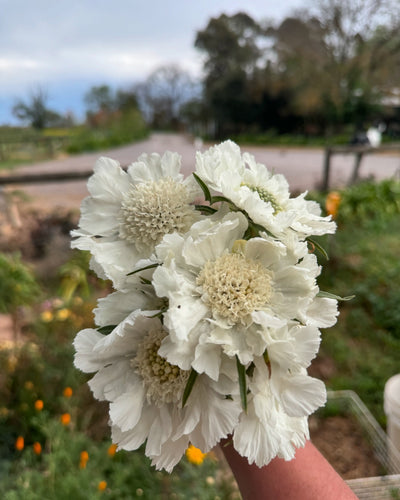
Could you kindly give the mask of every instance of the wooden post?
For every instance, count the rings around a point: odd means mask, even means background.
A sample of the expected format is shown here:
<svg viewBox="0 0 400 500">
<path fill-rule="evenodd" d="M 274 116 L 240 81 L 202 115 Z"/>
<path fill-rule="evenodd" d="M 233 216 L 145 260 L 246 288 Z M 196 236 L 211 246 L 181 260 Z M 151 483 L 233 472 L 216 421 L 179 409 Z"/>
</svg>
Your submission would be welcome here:
<svg viewBox="0 0 400 500">
<path fill-rule="evenodd" d="M 348 183 L 348 185 L 350 185 L 354 184 L 357 180 L 360 167 L 364 152 L 360 151 L 356 153 L 355 161 L 352 174 Z"/>
<path fill-rule="evenodd" d="M 330 165 L 331 153 L 332 153 L 331 149 L 328 146 L 326 149 L 325 147 L 324 166 L 324 174 L 322 187 L 323 191 L 328 191 L 329 187 L 329 183 Z"/>
</svg>

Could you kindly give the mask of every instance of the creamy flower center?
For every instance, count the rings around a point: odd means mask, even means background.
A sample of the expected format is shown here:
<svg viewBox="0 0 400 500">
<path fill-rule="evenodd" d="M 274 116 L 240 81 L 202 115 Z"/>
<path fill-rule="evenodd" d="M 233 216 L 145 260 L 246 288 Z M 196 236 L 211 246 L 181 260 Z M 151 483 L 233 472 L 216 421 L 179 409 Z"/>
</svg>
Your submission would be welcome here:
<svg viewBox="0 0 400 500">
<path fill-rule="evenodd" d="M 203 291 L 203 298 L 211 309 L 214 315 L 225 319 L 232 324 L 243 322 L 247 315 L 264 307 L 270 300 L 272 293 L 272 279 L 270 271 L 256 261 L 246 258 L 240 253 L 230 253 L 221 256 L 214 261 L 208 261 L 197 277 L 197 284 L 201 286 Z"/>
<path fill-rule="evenodd" d="M 184 184 L 175 182 L 172 178 L 168 177 L 155 182 L 149 181 L 135 185 L 124 195 L 121 205 L 119 216 L 119 233 L 120 237 L 134 243 L 139 250 L 146 250 L 151 249 L 161 241 L 164 235 L 177 231 L 181 233 L 187 231 L 193 222 L 194 218 L 194 209 L 189 204 L 189 194 Z"/>
<path fill-rule="evenodd" d="M 279 213 L 282 209 L 282 208 L 274 196 L 266 189 L 260 186 L 254 186 L 246 184 L 243 185 L 247 186 L 251 191 L 258 193 L 259 196 L 261 200 L 262 200 L 266 203 L 270 203 L 274 210 L 274 213 Z"/>
<path fill-rule="evenodd" d="M 162 340 L 167 334 L 161 329 L 150 331 L 138 346 L 136 357 L 131 360 L 131 365 L 142 378 L 147 391 L 147 398 L 148 402 L 160 405 L 162 404 L 180 401 L 189 376 L 189 371 L 182 370 L 177 366 L 171 364 L 165 359 L 161 357 L 158 353 Z"/>
</svg>

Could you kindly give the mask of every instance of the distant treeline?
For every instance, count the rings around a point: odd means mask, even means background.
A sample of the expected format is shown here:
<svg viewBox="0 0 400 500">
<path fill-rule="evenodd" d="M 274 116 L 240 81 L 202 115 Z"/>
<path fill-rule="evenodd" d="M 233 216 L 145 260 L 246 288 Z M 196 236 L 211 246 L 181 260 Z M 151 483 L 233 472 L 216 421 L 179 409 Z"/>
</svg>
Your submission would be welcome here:
<svg viewBox="0 0 400 500">
<path fill-rule="evenodd" d="M 229 16 L 224 14 L 210 20 L 204 29 L 196 33 L 195 45 L 204 55 L 203 97 L 186 105 L 186 112 L 192 121 L 212 121 L 214 136 L 222 137 L 251 132 L 299 133 L 309 135 L 327 135 L 340 132 L 352 125 L 356 127 L 367 126 L 384 119 L 394 132 L 399 125 L 400 83 L 400 3 L 395 0 L 320 0 L 313 2 L 314 7 L 304 8 L 276 25 L 267 21 L 258 21 L 243 12 Z"/>
<path fill-rule="evenodd" d="M 285 135 L 296 136 L 302 141 L 315 137 L 347 136 L 382 121 L 389 136 L 400 138 L 400 2 L 396 0 L 310 0 L 310 7 L 304 7 L 277 24 L 267 20 L 256 20 L 244 12 L 211 18 L 206 26 L 195 34 L 194 45 L 204 56 L 203 78 L 197 82 L 175 63 L 157 68 L 143 81 L 126 89 L 112 89 L 107 85 L 94 86 L 85 95 L 86 113 L 86 127 L 73 149 L 94 148 L 100 143 L 105 146 L 143 136 L 148 129 L 188 129 L 195 134 L 217 139 L 229 137 L 252 137 L 264 141 Z M 47 93 L 39 88 L 27 101 L 19 100 L 14 107 L 14 114 L 37 129 L 49 127 L 71 127 L 74 121 L 72 116 L 61 116 L 47 108 Z"/>
</svg>

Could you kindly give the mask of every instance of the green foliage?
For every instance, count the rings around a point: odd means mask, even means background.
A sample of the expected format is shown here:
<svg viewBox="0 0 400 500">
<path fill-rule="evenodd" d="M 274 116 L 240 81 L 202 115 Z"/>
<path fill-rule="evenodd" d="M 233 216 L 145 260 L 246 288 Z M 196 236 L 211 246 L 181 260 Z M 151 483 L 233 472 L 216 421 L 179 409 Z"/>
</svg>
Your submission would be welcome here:
<svg viewBox="0 0 400 500">
<path fill-rule="evenodd" d="M 398 250 L 400 229 L 399 182 L 389 180 L 378 183 L 363 183 L 344 190 L 340 192 L 342 201 L 339 207 L 338 220 L 339 227 L 336 235 L 325 239 L 330 259 L 325 265 L 320 281 L 320 288 L 340 294 L 355 294 L 355 300 L 339 304 L 341 313 L 337 324 L 323 335 L 322 354 L 334 359 L 336 366 L 336 374 L 327 382 L 332 389 L 352 389 L 357 392 L 383 426 L 385 422 L 383 407 L 383 390 L 387 379 L 398 372 L 400 355 L 400 318 L 398 305 L 400 301 L 400 262 L 398 258 Z"/>
<path fill-rule="evenodd" d="M 269 145 L 294 146 L 321 147 L 325 147 L 328 143 L 331 145 L 347 145 L 349 141 L 350 133 L 344 134 L 337 134 L 328 138 L 324 136 L 320 136 L 300 134 L 278 134 L 276 130 L 269 130 L 268 132 L 260 133 L 243 133 L 231 137 L 234 141 L 240 144 Z"/>
<path fill-rule="evenodd" d="M 339 225 L 342 221 L 347 223 L 356 222 L 359 224 L 378 227 L 393 215 L 400 214 L 400 182 L 393 179 L 388 179 L 378 183 L 366 181 L 355 185 L 341 192 L 341 200 L 338 219 Z"/>
<path fill-rule="evenodd" d="M 143 119 L 139 111 L 132 109 L 121 115 L 116 116 L 107 127 L 93 128 L 86 126 L 80 127 L 76 134 L 72 137 L 66 149 L 70 153 L 78 153 L 84 151 L 93 151 L 117 146 L 142 139 L 147 136 L 148 132 Z"/>
<path fill-rule="evenodd" d="M 93 326 L 93 313 L 95 298 L 102 295 L 107 284 L 93 279 L 88 271 L 88 253 L 74 252 L 60 275 L 67 279 L 66 294 L 68 302 L 57 297 L 45 300 L 34 309 L 33 321 L 23 343 L 14 346 L 0 348 L 0 490 L 0 498 L 7 500 L 57 500 L 110 498 L 115 500 L 134 498 L 187 499 L 212 500 L 216 498 L 235 498 L 231 476 L 221 473 L 220 463 L 212 454 L 199 466 L 191 464 L 184 457 L 172 474 L 155 471 L 141 449 L 136 452 L 121 451 L 112 456 L 109 451 L 108 404 L 95 401 L 86 383 L 88 378 L 73 366 L 74 352 L 72 342 L 78 330 Z M 18 435 L 24 438 L 24 450 L 18 450 L 15 446 Z M 83 450 L 89 457 L 85 467 L 81 467 L 80 457 Z M 72 420 L 62 423 L 61 416 L 67 413 Z M 38 455 L 34 450 L 34 443 L 40 443 L 41 451 Z M 104 491 L 98 490 L 101 481 L 108 483 Z M 89 297 L 82 298 L 82 292 L 89 292 Z M 67 393 L 63 390 L 67 387 L 72 389 Z M 87 278 L 82 282 L 84 273 Z"/>
<path fill-rule="evenodd" d="M 90 253 L 88 252 L 79 251 L 74 253 L 71 259 L 62 266 L 59 271 L 59 275 L 61 279 L 60 288 L 60 295 L 65 302 L 69 303 L 74 295 L 79 291 L 83 298 L 88 298 L 90 295 L 90 289 L 88 280 Z"/>
<path fill-rule="evenodd" d="M 73 497 L 77 500 L 93 500 L 103 498 L 108 498 L 117 500 L 134 498 L 153 499 L 177 499 L 196 498 L 200 500 L 211 500 L 217 497 L 228 499 L 233 489 L 226 481 L 217 477 L 218 465 L 214 459 L 208 457 L 201 466 L 193 466 L 184 458 L 172 475 L 162 472 L 155 472 L 142 450 L 135 452 L 117 452 L 113 457 L 107 452 L 111 443 L 107 440 L 99 443 L 89 439 L 85 434 L 64 426 L 56 418 L 43 421 L 45 431 L 43 453 L 37 457 L 28 446 L 8 468 L 8 474 L 0 483 L 0 496 L 5 500 L 69 500 Z M 81 462 L 80 458 L 81 452 L 88 452 L 88 459 L 84 467 L 80 466 Z M 106 481 L 105 491 L 99 491 L 99 483 Z"/>
<path fill-rule="evenodd" d="M 31 305 L 37 300 L 37 296 L 39 292 L 39 287 L 32 271 L 27 265 L 22 262 L 19 254 L 14 254 L 8 255 L 4 254 L 0 254 L 0 313 L 14 313 L 18 307 Z"/>
</svg>

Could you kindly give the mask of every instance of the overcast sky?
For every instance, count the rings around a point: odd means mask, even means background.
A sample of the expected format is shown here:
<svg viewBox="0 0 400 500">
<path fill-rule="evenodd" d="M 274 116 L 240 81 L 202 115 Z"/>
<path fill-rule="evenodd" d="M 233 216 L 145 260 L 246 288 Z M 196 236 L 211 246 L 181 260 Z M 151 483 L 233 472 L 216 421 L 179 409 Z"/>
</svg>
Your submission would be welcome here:
<svg viewBox="0 0 400 500">
<path fill-rule="evenodd" d="M 40 86 L 46 90 L 49 97 L 48 106 L 60 112 L 71 111 L 79 117 L 83 112 L 83 95 L 93 85 L 107 84 L 120 88 L 144 79 L 153 70 L 161 65 L 175 63 L 195 76 L 201 73 L 201 55 L 194 47 L 195 31 L 204 29 L 211 17 L 245 11 L 258 22 L 267 18 L 277 20 L 282 19 L 296 8 L 305 4 L 304 0 L 99 0 L 0 0 L 0 124 L 15 122 L 10 111 L 17 98 L 24 98 Z"/>
</svg>

